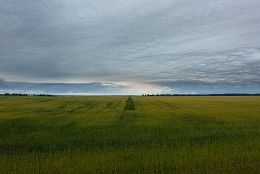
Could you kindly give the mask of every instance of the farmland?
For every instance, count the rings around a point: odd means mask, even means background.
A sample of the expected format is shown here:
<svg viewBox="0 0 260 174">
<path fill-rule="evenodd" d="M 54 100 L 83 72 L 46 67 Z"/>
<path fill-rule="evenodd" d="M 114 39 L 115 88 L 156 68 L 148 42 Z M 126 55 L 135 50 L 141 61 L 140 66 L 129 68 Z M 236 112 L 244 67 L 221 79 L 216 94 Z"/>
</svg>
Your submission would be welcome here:
<svg viewBox="0 0 260 174">
<path fill-rule="evenodd" d="M 141 97 L 133 96 L 130 100 L 125 96 L 118 96 L 74 97 L 70 96 L 66 97 L 0 96 L 0 173 L 260 173 L 260 97 L 252 96 L 221 97 L 217 96 L 153 97 Z"/>
</svg>

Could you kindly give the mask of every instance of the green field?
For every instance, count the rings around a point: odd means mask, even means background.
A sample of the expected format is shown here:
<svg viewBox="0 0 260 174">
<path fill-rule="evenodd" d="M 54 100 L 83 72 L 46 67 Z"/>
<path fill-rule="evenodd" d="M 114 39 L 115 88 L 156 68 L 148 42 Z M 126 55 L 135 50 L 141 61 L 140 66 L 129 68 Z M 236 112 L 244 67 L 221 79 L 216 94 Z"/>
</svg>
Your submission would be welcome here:
<svg viewBox="0 0 260 174">
<path fill-rule="evenodd" d="M 132 102 L 125 97 L 26 97 L 0 96 L 0 173 L 55 173 L 176 173 L 260 173 L 260 97 L 254 96 L 219 97 L 215 96 L 199 97 L 195 96 L 187 97 L 131 97 Z"/>
</svg>

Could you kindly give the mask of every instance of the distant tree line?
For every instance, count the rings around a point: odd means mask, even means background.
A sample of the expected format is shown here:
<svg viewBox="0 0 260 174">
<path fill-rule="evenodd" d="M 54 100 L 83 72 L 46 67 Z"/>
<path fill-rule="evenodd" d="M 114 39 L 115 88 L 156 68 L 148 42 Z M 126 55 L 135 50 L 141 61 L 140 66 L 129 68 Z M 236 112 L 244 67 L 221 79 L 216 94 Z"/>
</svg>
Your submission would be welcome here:
<svg viewBox="0 0 260 174">
<path fill-rule="evenodd" d="M 3 94 L 0 94 L 0 96 L 53 96 L 55 95 L 45 94 L 30 94 L 16 93 L 7 93 Z"/>
<path fill-rule="evenodd" d="M 256 93 L 258 94 L 254 94 L 240 93 L 228 93 L 226 94 L 142 94 L 142 96 L 260 96 L 260 94 Z"/>
</svg>

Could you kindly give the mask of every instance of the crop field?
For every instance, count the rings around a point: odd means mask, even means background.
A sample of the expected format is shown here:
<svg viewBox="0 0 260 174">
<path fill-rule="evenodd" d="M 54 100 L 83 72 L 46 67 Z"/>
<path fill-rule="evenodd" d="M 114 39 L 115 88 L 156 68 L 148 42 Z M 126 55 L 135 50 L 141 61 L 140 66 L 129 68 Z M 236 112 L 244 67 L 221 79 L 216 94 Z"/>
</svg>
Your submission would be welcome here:
<svg viewBox="0 0 260 174">
<path fill-rule="evenodd" d="M 121 96 L 74 97 L 70 96 L 66 97 L 58 96 L 54 97 L 18 96 L 0 96 L 0 173 L 44 173 L 92 173 L 173 173 L 260 173 L 260 97 L 254 96 L 221 96 L 199 96 L 131 97 Z"/>
</svg>

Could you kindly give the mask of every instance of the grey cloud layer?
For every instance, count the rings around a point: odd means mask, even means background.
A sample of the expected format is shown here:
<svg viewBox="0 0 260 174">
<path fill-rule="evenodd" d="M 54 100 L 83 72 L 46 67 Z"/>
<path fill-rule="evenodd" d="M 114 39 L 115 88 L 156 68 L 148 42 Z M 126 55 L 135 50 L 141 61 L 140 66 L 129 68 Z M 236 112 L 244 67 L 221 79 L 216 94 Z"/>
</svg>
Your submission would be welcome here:
<svg viewBox="0 0 260 174">
<path fill-rule="evenodd" d="M 243 84 L 255 84 L 259 81 L 260 49 L 260 37 L 259 33 L 260 23 L 260 0 L 198 0 L 194 1 L 188 0 L 166 0 L 162 1 L 148 0 L 111 0 L 107 1 L 103 0 L 40 0 L 36 1 L 28 0 L 2 0 L 0 4 L 0 70 L 1 78 L 13 81 L 46 82 L 87 82 L 96 81 L 117 82 L 130 81 L 146 83 L 152 83 L 184 80 L 185 81 L 194 81 L 215 82 Z"/>
<path fill-rule="evenodd" d="M 65 94 L 70 95 L 75 94 L 86 95 L 93 94 L 91 95 L 102 94 L 111 95 L 120 94 L 124 94 L 126 91 L 126 87 L 118 85 L 111 83 L 103 84 L 98 82 L 90 83 L 34 83 L 16 82 L 12 82 L 0 81 L 0 93 L 16 93 L 37 94 Z"/>
</svg>

